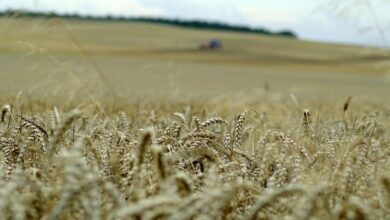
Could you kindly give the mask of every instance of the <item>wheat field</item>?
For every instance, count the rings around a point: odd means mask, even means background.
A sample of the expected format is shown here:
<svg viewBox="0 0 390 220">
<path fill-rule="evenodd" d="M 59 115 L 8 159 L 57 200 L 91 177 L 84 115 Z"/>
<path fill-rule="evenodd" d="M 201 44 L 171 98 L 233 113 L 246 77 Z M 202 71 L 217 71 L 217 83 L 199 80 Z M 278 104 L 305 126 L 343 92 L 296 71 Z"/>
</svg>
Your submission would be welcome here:
<svg viewBox="0 0 390 220">
<path fill-rule="evenodd" d="M 383 51 L 349 46 L 323 44 L 224 32 L 199 31 L 145 24 L 107 23 L 75 21 L 40 20 L 1 19 L 0 24 L 1 93 L 0 98 L 1 115 L 0 130 L 0 219 L 256 219 L 390 219 L 390 105 L 388 101 L 386 55 Z M 197 51 L 197 43 L 218 34 L 226 45 L 222 51 L 212 52 Z"/>
<path fill-rule="evenodd" d="M 342 99 L 351 95 L 368 99 L 389 100 L 390 71 L 388 52 L 376 49 L 332 44 L 326 44 L 249 34 L 196 30 L 144 23 L 104 22 L 80 21 L 54 19 L 50 20 L 9 19 L 1 18 L 0 23 L 0 52 L 1 73 L 0 90 L 1 94 L 13 95 L 22 90 L 42 96 L 46 95 L 49 86 L 52 96 L 77 90 L 79 94 L 92 93 L 102 95 L 104 89 L 108 89 L 125 98 L 136 98 L 142 96 L 159 96 L 177 98 L 182 97 L 232 95 L 242 92 L 245 94 L 262 91 L 267 86 L 271 92 L 286 96 L 292 93 L 304 98 L 323 98 Z M 220 51 L 198 51 L 198 46 L 212 38 L 220 38 L 224 48 Z M 97 84 L 100 91 L 94 91 Z"/>
</svg>

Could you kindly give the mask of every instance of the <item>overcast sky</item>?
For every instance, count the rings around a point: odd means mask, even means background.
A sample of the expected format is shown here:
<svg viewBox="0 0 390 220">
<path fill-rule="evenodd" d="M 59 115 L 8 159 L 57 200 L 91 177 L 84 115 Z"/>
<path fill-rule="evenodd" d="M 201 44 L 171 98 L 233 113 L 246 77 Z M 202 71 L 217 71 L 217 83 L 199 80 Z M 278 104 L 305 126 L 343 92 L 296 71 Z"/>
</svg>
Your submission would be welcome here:
<svg viewBox="0 0 390 220">
<path fill-rule="evenodd" d="M 95 15 L 149 16 L 188 19 L 196 19 L 225 22 L 226 23 L 268 28 L 272 30 L 291 30 L 297 33 L 300 38 L 332 42 L 384 45 L 390 29 L 389 20 L 390 4 L 386 4 L 385 0 L 274 0 L 158 0 L 0 0 L 0 10 L 13 9 L 24 9 L 38 11 L 51 11 L 63 13 L 75 13 Z M 340 6 L 345 6 L 335 10 L 331 2 L 335 2 Z M 384 35 L 377 34 L 380 27 L 385 31 Z M 364 2 L 370 2 L 373 10 L 367 7 Z"/>
</svg>

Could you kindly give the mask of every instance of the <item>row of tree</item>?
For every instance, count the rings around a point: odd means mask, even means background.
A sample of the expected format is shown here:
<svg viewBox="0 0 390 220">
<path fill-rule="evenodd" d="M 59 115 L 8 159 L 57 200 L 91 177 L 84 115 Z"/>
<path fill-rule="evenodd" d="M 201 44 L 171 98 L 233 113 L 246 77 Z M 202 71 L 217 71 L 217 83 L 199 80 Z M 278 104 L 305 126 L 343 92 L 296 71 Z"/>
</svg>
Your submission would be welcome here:
<svg viewBox="0 0 390 220">
<path fill-rule="evenodd" d="M 30 18 L 54 18 L 73 19 L 77 19 L 99 21 L 109 21 L 132 22 L 147 22 L 163 24 L 172 25 L 191 28 L 217 30 L 249 33 L 253 33 L 265 35 L 283 36 L 284 37 L 297 38 L 296 34 L 292 32 L 287 30 L 283 31 L 273 32 L 264 28 L 254 28 L 243 26 L 232 25 L 216 22 L 211 22 L 196 20 L 183 20 L 175 19 L 159 18 L 137 17 L 110 16 L 94 16 L 74 14 L 62 14 L 38 12 L 22 11 L 8 10 L 0 13 L 0 17 L 7 17 Z"/>
</svg>

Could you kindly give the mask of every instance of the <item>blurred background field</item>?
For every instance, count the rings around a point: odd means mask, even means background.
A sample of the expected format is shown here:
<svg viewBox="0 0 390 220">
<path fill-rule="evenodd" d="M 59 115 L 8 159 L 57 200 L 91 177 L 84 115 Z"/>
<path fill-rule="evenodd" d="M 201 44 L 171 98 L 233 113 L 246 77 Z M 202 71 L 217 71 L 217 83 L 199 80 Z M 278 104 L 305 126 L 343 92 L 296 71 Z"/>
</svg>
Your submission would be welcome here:
<svg viewBox="0 0 390 220">
<path fill-rule="evenodd" d="M 0 93 L 14 96 L 20 89 L 29 93 L 57 97 L 70 94 L 74 97 L 91 94 L 110 97 L 114 95 L 124 98 L 138 98 L 146 95 L 176 98 L 183 97 L 209 97 L 238 94 L 246 96 L 268 93 L 287 97 L 291 93 L 304 98 L 343 99 L 349 95 L 377 101 L 389 100 L 390 94 L 389 55 L 386 50 L 355 46 L 319 43 L 287 38 L 225 31 L 200 30 L 153 23 L 141 22 L 89 21 L 82 20 L 10 18 L 4 17 L 0 19 Z M 214 38 L 219 38 L 223 44 L 223 50 L 200 50 L 198 46 Z"/>
</svg>

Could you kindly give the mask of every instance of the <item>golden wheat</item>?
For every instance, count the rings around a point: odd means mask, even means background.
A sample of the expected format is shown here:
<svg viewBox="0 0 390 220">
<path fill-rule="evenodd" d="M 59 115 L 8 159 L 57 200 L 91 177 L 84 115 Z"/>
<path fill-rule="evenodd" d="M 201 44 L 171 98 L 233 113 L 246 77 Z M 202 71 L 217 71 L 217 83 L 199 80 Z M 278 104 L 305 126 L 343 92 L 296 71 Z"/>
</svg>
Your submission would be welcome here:
<svg viewBox="0 0 390 220">
<path fill-rule="evenodd" d="M 220 102 L 192 101 L 190 107 L 182 108 L 183 104 L 172 101 L 169 105 L 145 99 L 139 104 L 146 108 L 140 113 L 129 105 L 103 112 L 101 103 L 98 107 L 84 107 L 79 110 L 64 111 L 61 103 L 55 103 L 57 107 L 49 103 L 19 102 L 19 109 L 35 109 L 23 107 L 39 105 L 41 111 L 11 112 L 11 106 L 3 107 L 2 118 L 15 116 L 8 123 L 0 123 L 0 166 L 0 219 L 271 219 L 389 219 L 389 177 L 388 168 L 390 164 L 389 109 L 386 105 L 375 105 L 357 99 L 354 103 L 355 126 L 349 127 L 343 126 L 346 118 L 338 113 L 341 107 L 331 102 L 321 103 L 321 118 L 317 117 L 315 133 L 309 110 L 299 110 L 299 114 L 282 100 L 267 104 L 267 100 L 250 102 L 250 108 L 228 101 Z M 251 117 L 252 110 L 264 112 L 268 120 L 256 113 L 256 118 Z M 235 112 L 251 108 L 236 117 Z M 306 102 L 308 109 L 318 104 Z M 294 104 L 299 107 L 294 95 Z M 351 109 L 343 106 L 344 112 Z"/>
</svg>

